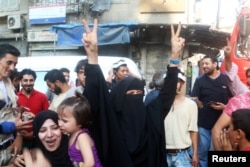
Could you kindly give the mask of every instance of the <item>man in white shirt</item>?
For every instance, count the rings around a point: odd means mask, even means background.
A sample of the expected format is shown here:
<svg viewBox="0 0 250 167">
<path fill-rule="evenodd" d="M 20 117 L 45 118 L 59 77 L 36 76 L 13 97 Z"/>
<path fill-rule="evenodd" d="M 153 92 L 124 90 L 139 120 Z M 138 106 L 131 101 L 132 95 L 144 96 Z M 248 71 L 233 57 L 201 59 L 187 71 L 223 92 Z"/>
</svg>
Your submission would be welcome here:
<svg viewBox="0 0 250 167">
<path fill-rule="evenodd" d="M 73 96 L 75 92 L 75 88 L 71 88 L 66 81 L 66 80 L 62 72 L 57 69 L 52 69 L 45 75 L 44 80 L 46 82 L 49 89 L 51 91 L 55 94 L 51 103 L 50 104 L 49 109 L 55 111 L 57 111 L 57 108 L 58 106 L 65 98 Z"/>
</svg>

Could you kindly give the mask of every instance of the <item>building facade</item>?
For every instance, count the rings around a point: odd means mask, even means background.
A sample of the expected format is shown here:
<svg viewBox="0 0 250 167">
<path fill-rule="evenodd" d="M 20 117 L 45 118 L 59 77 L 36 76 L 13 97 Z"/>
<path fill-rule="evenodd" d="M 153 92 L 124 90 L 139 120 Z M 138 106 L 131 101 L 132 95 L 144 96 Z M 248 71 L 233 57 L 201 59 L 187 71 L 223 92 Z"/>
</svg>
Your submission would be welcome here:
<svg viewBox="0 0 250 167">
<path fill-rule="evenodd" d="M 64 31 L 72 25 L 78 26 L 83 18 L 92 23 L 94 18 L 98 18 L 99 24 L 103 24 L 104 29 L 108 28 L 113 32 L 117 30 L 113 27 L 125 27 L 123 33 L 125 32 L 124 36 L 129 36 L 129 41 L 123 41 L 107 42 L 100 46 L 100 55 L 116 56 L 120 56 L 132 58 L 141 70 L 143 76 L 148 83 L 155 72 L 156 71 L 165 69 L 170 53 L 170 24 L 177 25 L 180 21 L 183 26 L 182 36 L 186 38 L 186 46 L 181 56 L 183 60 L 182 65 L 184 66 L 190 56 L 198 52 L 202 52 L 203 47 L 219 48 L 226 44 L 226 39 L 230 34 L 230 30 L 226 32 L 219 31 L 224 28 L 221 22 L 225 21 L 225 17 L 221 17 L 219 9 L 225 4 L 230 2 L 224 0 L 220 0 L 212 2 L 208 0 L 111 0 L 0 0 L 0 43 L 9 43 L 14 45 L 21 50 L 21 56 L 70 55 L 83 55 L 83 47 L 78 45 L 70 45 L 70 43 L 62 45 L 58 45 L 59 42 L 68 38 L 62 38 L 63 34 L 59 34 L 59 28 L 52 32 L 53 26 L 62 26 Z M 78 33 L 72 30 L 71 33 Z M 77 35 L 81 38 L 81 33 Z M 231 18 L 231 22 L 235 21 Z"/>
</svg>

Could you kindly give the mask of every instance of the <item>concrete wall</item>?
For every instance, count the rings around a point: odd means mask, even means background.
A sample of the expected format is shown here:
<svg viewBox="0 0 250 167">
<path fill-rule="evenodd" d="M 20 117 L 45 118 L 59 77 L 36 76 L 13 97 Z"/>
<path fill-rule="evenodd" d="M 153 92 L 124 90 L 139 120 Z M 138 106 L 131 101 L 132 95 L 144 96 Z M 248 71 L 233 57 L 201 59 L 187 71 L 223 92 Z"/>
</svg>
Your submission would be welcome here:
<svg viewBox="0 0 250 167">
<path fill-rule="evenodd" d="M 152 77 L 155 72 L 160 71 L 166 71 L 167 67 L 168 61 L 171 55 L 171 48 L 169 45 L 163 44 L 150 44 L 142 46 L 142 52 L 141 50 L 142 56 L 142 57 L 140 61 L 142 75 L 146 81 L 147 84 L 152 81 Z M 182 60 L 180 67 L 184 69 L 185 72 L 187 65 L 187 60 L 189 59 Z M 188 54 L 186 49 L 184 52 L 184 54 Z"/>
<path fill-rule="evenodd" d="M 181 22 L 184 24 L 191 23 L 195 22 L 194 9 L 195 0 L 184 0 L 185 4 L 185 10 L 182 12 L 162 12 L 140 13 L 140 7 L 142 0 L 125 0 L 121 1 L 117 0 L 116 3 L 111 3 L 109 12 L 108 10 L 99 15 L 98 18 L 100 23 L 109 23 L 116 22 L 114 23 L 125 22 L 136 22 L 140 24 L 169 24 Z M 26 29 L 25 32 L 21 32 L 22 34 L 21 36 L 19 32 L 7 29 L 6 24 L 6 18 L 8 14 L 3 15 L 0 11 L 0 30 L 1 34 L 5 34 L 5 30 L 9 32 L 9 36 L 14 36 L 9 39 L 0 37 L 0 43 L 8 43 L 12 44 L 16 46 L 21 50 L 22 56 L 33 56 L 56 55 L 81 55 L 85 53 L 82 48 L 71 49 L 65 50 L 61 50 L 48 49 L 52 47 L 54 42 L 27 42 L 27 38 L 26 34 L 27 30 L 35 30 L 33 31 L 42 30 L 46 30 L 48 31 L 51 25 L 28 25 L 28 16 L 27 12 L 29 6 L 32 6 L 35 1 L 31 0 L 21 0 L 21 8 L 23 9 L 18 12 L 23 13 L 26 25 Z M 140 49 L 141 55 L 141 59 L 135 60 L 139 65 L 141 69 L 143 76 L 146 80 L 148 84 L 151 80 L 152 76 L 156 71 L 165 70 L 169 55 L 170 48 L 168 44 L 164 42 L 165 43 L 151 44 L 143 44 Z M 134 47 L 132 43 L 131 45 L 127 46 L 107 46 L 99 49 L 100 55 L 111 55 L 115 56 L 117 55 L 127 57 L 131 57 L 134 51 Z M 91 22 L 92 22 L 93 18 L 89 13 L 67 13 L 67 23 L 80 23 L 82 18 L 85 18 Z M 33 48 L 38 46 L 37 45 L 41 48 L 36 50 Z M 185 61 L 183 61 L 183 66 L 185 66 Z M 186 52 L 183 54 L 187 54 Z"/>
<path fill-rule="evenodd" d="M 141 0 L 130 0 L 126 3 L 112 3 L 109 11 L 108 12 L 104 12 L 100 17 L 100 21 L 103 22 L 123 22 L 124 20 L 127 22 L 136 22 L 140 23 L 157 24 L 169 24 L 181 22 L 185 24 L 189 22 L 194 21 L 194 14 L 193 10 L 194 8 L 195 0 L 185 0 L 185 5 L 186 7 L 184 12 L 160 12 L 142 13 L 140 12 L 140 8 Z"/>
</svg>

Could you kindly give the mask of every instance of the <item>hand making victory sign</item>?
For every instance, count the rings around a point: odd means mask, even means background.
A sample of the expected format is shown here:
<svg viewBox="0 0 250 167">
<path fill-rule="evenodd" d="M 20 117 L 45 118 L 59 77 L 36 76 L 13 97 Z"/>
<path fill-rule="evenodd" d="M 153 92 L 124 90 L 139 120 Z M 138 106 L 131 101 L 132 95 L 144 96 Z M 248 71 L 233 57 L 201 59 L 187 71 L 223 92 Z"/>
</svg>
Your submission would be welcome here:
<svg viewBox="0 0 250 167">
<path fill-rule="evenodd" d="M 228 57 L 229 55 L 229 58 L 232 51 L 232 48 L 230 44 L 230 42 L 228 38 L 226 38 L 227 42 L 227 46 L 226 46 L 223 48 L 225 56 L 226 57 Z"/>
<path fill-rule="evenodd" d="M 175 26 L 171 25 L 171 44 L 172 48 L 171 53 L 171 58 L 174 59 L 179 59 L 180 57 L 181 50 L 182 50 L 185 44 L 185 39 L 181 37 L 180 36 L 181 28 L 181 24 L 179 23 L 178 27 L 176 32 L 175 33 L 174 27 Z"/>
<path fill-rule="evenodd" d="M 84 45 L 84 47 L 88 56 L 88 63 L 91 64 L 97 64 L 98 62 L 98 44 L 97 35 L 98 23 L 97 19 L 94 19 L 94 23 L 92 31 L 91 30 L 86 20 L 82 20 L 83 26 L 84 24 L 85 32 L 86 33 L 83 33 L 82 41 Z"/>
</svg>

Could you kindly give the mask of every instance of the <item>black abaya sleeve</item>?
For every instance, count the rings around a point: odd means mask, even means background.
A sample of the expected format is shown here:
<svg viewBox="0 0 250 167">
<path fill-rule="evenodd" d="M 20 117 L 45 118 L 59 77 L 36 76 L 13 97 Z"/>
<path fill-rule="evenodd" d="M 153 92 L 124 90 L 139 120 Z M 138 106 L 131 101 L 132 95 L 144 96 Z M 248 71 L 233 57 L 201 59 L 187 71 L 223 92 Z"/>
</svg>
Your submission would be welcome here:
<svg viewBox="0 0 250 167">
<path fill-rule="evenodd" d="M 85 68 L 86 82 L 85 90 L 84 91 L 84 95 L 88 100 L 90 104 L 93 115 L 93 124 L 90 130 L 92 136 L 95 142 L 97 148 L 98 154 L 104 166 L 111 167 L 133 167 L 132 162 L 130 158 L 124 142 L 122 139 L 120 130 L 113 110 L 110 104 L 110 97 L 105 79 L 99 65 L 87 64 Z"/>
<path fill-rule="evenodd" d="M 167 74 L 166 72 L 167 77 L 165 78 L 164 85 L 160 92 L 160 93 L 157 98 L 150 102 L 147 106 L 147 116 L 148 136 L 148 167 L 167 167 L 166 157 L 165 144 L 164 120 L 172 105 L 176 94 L 177 80 L 178 71 L 180 71 L 175 67 L 168 67 Z"/>
<path fill-rule="evenodd" d="M 164 81 L 164 85 L 162 89 L 160 91 L 159 97 L 161 98 L 162 104 L 162 108 L 163 120 L 166 117 L 173 103 L 174 99 L 176 95 L 177 83 L 178 79 L 178 75 L 179 69 L 176 67 L 169 67 L 168 65 L 167 70 L 167 76 Z"/>
</svg>

